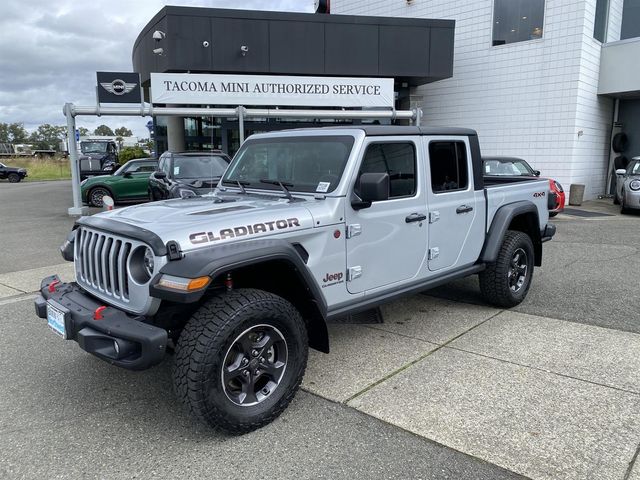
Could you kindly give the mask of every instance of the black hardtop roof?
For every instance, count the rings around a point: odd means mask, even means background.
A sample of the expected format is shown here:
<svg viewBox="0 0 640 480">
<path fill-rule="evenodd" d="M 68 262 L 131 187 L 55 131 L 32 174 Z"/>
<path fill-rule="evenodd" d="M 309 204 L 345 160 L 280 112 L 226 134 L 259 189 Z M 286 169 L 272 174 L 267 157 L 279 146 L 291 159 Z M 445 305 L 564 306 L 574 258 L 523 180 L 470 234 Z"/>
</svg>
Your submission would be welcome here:
<svg viewBox="0 0 640 480">
<path fill-rule="evenodd" d="M 477 132 L 473 129 L 452 127 L 411 126 L 394 125 L 352 125 L 348 126 L 332 126 L 315 128 L 301 129 L 293 129 L 293 131 L 312 130 L 363 130 L 367 136 L 382 136 L 405 135 L 436 135 L 459 136 L 476 136 Z"/>
</svg>

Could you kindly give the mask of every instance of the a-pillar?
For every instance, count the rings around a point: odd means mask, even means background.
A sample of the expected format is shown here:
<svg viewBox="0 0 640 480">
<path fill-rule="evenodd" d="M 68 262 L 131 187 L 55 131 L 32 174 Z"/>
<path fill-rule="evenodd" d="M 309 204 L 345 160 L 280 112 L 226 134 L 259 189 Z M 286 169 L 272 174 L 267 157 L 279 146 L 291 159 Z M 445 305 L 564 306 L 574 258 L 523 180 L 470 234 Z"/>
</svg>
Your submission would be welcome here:
<svg viewBox="0 0 640 480">
<path fill-rule="evenodd" d="M 167 118 L 167 147 L 169 151 L 176 152 L 185 151 L 185 135 L 184 118 L 179 116 L 171 116 Z M 167 105 L 167 107 L 178 107 L 174 105 Z"/>
</svg>

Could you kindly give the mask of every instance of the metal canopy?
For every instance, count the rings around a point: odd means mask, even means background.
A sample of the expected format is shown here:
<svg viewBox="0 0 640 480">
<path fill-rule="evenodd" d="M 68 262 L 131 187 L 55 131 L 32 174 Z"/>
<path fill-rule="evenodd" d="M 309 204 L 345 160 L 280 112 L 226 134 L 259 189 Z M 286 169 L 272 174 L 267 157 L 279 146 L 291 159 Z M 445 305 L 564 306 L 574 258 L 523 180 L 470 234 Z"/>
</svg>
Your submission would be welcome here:
<svg viewBox="0 0 640 480">
<path fill-rule="evenodd" d="M 256 108 L 248 109 L 242 106 L 235 108 L 221 108 L 155 107 L 151 105 L 144 104 L 133 106 L 102 106 L 98 104 L 91 106 L 76 106 L 71 103 L 66 103 L 62 109 L 67 120 L 67 135 L 70 143 L 73 142 L 74 148 L 69 147 L 70 164 L 72 180 L 73 207 L 69 208 L 68 214 L 74 216 L 85 215 L 86 209 L 81 202 L 79 160 L 77 146 L 75 142 L 75 116 L 176 116 L 185 117 L 192 116 L 238 118 L 240 131 L 240 143 L 244 142 L 244 118 L 294 118 L 343 119 L 388 119 L 392 120 L 401 119 L 413 121 L 417 125 L 421 125 L 422 109 L 406 110 L 382 110 L 378 109 L 362 110 L 324 110 L 302 109 Z"/>
</svg>

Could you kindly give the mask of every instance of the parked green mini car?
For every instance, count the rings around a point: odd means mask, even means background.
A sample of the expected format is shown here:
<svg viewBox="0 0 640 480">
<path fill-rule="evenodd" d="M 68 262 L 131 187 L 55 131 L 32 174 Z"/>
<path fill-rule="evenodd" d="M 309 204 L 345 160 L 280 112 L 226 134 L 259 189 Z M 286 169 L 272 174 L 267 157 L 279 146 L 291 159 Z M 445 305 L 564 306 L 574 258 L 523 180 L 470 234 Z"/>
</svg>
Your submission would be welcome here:
<svg viewBox="0 0 640 480">
<path fill-rule="evenodd" d="M 81 191 L 83 203 L 96 207 L 103 207 L 103 197 L 107 195 L 112 197 L 116 203 L 121 203 L 148 200 L 148 181 L 150 174 L 157 170 L 158 164 L 157 159 L 147 158 L 130 160 L 111 175 L 104 175 L 91 177 L 81 182 Z"/>
</svg>

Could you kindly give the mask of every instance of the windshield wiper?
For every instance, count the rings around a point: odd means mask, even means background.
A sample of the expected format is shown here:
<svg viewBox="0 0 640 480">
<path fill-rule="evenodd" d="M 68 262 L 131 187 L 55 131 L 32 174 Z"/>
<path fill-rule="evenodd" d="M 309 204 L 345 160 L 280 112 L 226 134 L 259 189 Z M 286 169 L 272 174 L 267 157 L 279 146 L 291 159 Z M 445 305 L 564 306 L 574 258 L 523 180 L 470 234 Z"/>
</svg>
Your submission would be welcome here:
<svg viewBox="0 0 640 480">
<path fill-rule="evenodd" d="M 223 184 L 236 184 L 239 188 L 241 192 L 241 194 L 245 194 L 247 193 L 244 187 L 247 186 L 251 185 L 251 183 L 246 181 L 238 180 L 231 180 L 227 179 L 222 181 Z"/>
<path fill-rule="evenodd" d="M 263 183 L 275 185 L 280 187 L 288 200 L 293 200 L 293 198 L 290 192 L 287 187 L 291 187 L 295 186 L 291 183 L 285 182 L 279 180 L 261 179 L 260 182 Z"/>
</svg>

